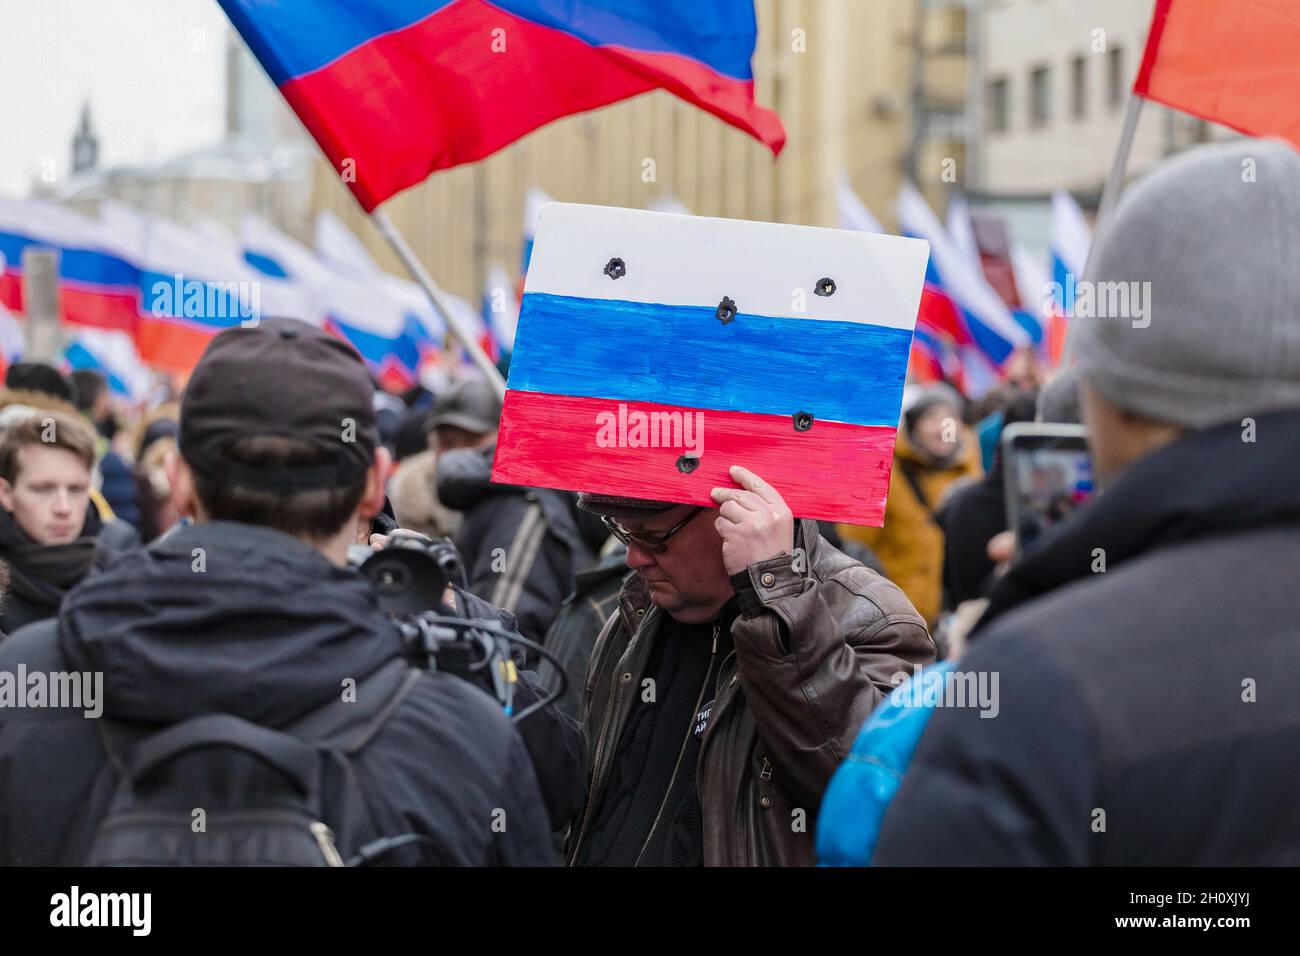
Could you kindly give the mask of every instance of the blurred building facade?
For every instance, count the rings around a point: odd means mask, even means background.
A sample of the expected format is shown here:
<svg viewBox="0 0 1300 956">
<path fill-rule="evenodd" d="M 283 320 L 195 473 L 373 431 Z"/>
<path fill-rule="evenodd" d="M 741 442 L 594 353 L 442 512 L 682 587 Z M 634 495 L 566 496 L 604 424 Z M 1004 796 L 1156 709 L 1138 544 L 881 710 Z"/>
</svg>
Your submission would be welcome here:
<svg viewBox="0 0 1300 956">
<path fill-rule="evenodd" d="M 1118 146 L 1130 93 L 1144 50 L 1156 0 L 979 0 L 971 6 L 970 158 L 969 183 L 978 207 L 997 211 L 1036 252 L 1047 245 L 1049 194 L 1060 187 L 1072 192 L 1086 209 L 1095 211 Z M 1230 137 L 1232 132 L 1154 103 L 1144 102 L 1127 168 L 1129 179 L 1146 172 L 1166 156 L 1196 144 Z"/>
<path fill-rule="evenodd" d="M 242 41 L 231 31 L 227 39 L 226 74 L 226 129 L 222 140 L 151 165 L 100 167 L 94 161 L 74 163 L 72 176 L 49 196 L 92 216 L 102 201 L 110 199 L 126 203 L 138 209 L 183 222 L 214 221 L 233 231 L 244 211 L 254 211 L 303 239 L 310 236 L 314 169 L 319 160 L 319 152 Z M 84 113 L 72 147 L 77 156 L 87 156 L 88 115 Z"/>
</svg>

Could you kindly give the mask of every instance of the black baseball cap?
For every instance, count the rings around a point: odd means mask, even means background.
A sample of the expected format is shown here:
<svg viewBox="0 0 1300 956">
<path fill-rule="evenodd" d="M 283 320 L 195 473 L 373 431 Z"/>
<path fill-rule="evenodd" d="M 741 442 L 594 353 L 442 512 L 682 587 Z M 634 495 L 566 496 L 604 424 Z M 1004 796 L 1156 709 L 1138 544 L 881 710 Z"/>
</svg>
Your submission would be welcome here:
<svg viewBox="0 0 1300 956">
<path fill-rule="evenodd" d="M 217 335 L 209 344 L 189 380 L 182 400 L 178 443 L 182 457 L 195 470 L 208 477 L 241 486 L 284 493 L 345 485 L 360 477 L 372 464 L 378 439 L 371 380 L 364 363 L 350 345 L 322 329 L 294 319 L 270 319 L 252 326 L 231 328 Z M 329 456 L 326 464 L 278 469 L 246 466 L 225 456 L 231 442 L 249 436 L 274 436 L 299 438 Z"/>
<path fill-rule="evenodd" d="M 577 505 L 581 510 L 604 517 L 639 519 L 648 518 L 668 511 L 678 506 L 678 503 L 639 498 L 600 494 L 580 493 L 577 500 Z"/>
</svg>

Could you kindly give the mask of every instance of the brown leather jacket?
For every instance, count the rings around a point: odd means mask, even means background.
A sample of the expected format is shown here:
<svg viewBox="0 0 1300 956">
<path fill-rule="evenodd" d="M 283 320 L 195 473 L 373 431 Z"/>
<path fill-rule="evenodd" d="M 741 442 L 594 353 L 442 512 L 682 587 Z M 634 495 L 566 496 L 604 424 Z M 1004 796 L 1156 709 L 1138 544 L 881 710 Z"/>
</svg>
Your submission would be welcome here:
<svg viewBox="0 0 1300 956">
<path fill-rule="evenodd" d="M 735 650 L 722 662 L 715 705 L 702 742 L 697 771 L 703 821 L 705 865 L 791 865 L 815 863 L 813 830 L 822 794 L 869 713 L 893 687 L 891 677 L 935 660 L 935 647 L 923 620 L 899 588 L 822 540 L 813 521 L 798 521 L 796 544 L 807 548 L 806 571 L 796 571 L 793 556 L 786 554 L 749 566 L 749 576 L 763 608 L 754 617 L 738 616 L 731 627 Z M 587 674 L 584 712 L 588 793 L 569 840 L 569 861 L 573 861 L 602 794 L 616 748 L 664 616 L 637 577 L 625 584 L 618 609 L 600 633 Z"/>
</svg>

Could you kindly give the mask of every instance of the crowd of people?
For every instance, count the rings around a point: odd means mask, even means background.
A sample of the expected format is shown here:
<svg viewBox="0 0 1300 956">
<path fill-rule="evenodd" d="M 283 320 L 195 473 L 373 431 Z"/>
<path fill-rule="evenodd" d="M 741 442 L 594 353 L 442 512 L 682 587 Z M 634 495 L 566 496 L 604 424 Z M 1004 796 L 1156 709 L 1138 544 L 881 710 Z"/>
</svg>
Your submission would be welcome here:
<svg viewBox="0 0 1300 956">
<path fill-rule="evenodd" d="M 1101 234 L 1087 281 L 1152 283 L 1152 320 L 1073 319 L 1068 367 L 1049 376 L 1028 356 L 979 403 L 940 382 L 906 387 L 883 528 L 823 524 L 793 516 L 778 490 L 738 460 L 710 506 L 492 483 L 501 401 L 488 382 L 468 374 L 439 389 L 387 394 L 343 341 L 299 321 L 269 319 L 217 335 L 177 397 L 128 414 L 100 375 L 23 362 L 8 368 L 0 412 L 0 675 L 29 675 L 0 686 L 0 863 L 596 865 L 1300 863 L 1300 668 L 1296 557 L 1300 550 L 1300 273 L 1300 156 L 1282 144 L 1250 140 L 1186 153 L 1130 189 Z M 389 612 L 355 555 L 393 550 L 399 540 L 454 543 L 460 569 L 429 611 L 522 638 L 485 684 L 415 659 L 409 623 Z M 1001 429 L 1031 422 L 1085 424 L 1101 494 L 1024 550 L 1009 541 Z M 994 675 L 993 711 L 895 693 L 926 673 Z M 92 675 L 77 708 L 54 702 L 57 675 Z M 30 692 L 35 674 L 50 675 L 40 702 Z"/>
</svg>

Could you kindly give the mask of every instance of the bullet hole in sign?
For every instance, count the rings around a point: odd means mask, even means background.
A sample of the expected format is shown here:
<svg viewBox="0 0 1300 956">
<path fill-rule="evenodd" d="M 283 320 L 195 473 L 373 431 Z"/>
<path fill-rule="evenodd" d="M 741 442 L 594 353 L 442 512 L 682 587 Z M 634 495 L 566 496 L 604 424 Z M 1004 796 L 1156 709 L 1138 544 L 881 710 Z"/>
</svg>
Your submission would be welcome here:
<svg viewBox="0 0 1300 956">
<path fill-rule="evenodd" d="M 737 313 L 736 303 L 728 297 L 724 295 L 716 310 L 716 316 L 721 323 L 725 325 L 735 320 Z"/>
</svg>

